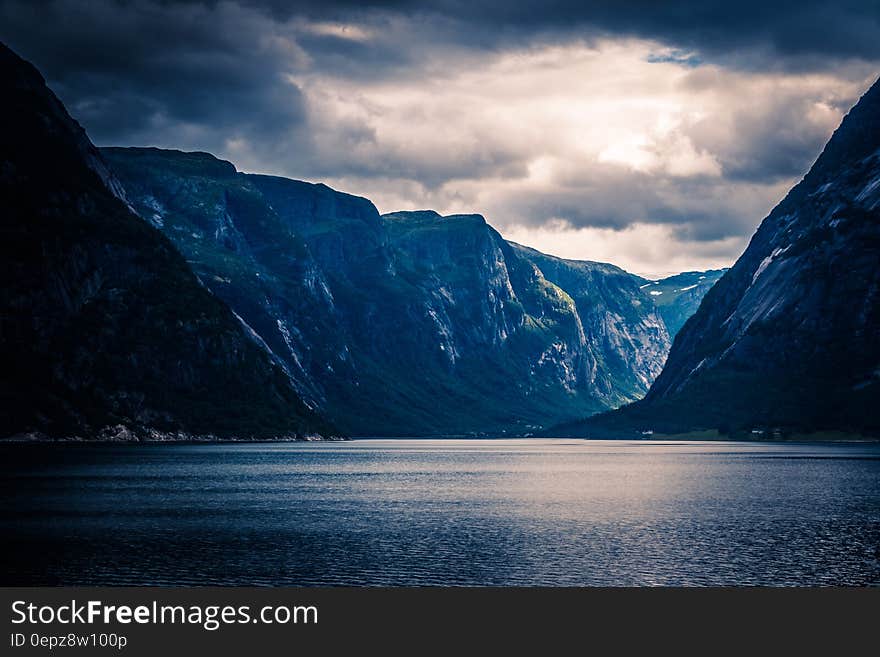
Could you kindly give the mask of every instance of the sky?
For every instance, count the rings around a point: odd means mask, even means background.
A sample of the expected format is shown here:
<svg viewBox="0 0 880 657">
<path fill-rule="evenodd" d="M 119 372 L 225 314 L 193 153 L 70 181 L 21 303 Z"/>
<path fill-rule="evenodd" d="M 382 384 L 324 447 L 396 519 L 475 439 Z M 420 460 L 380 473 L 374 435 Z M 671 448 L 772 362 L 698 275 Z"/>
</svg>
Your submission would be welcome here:
<svg viewBox="0 0 880 657">
<path fill-rule="evenodd" d="M 880 75 L 880 0 L 727 1 L 574 0 L 295 1 L 267 0 L 0 0 L 0 39 L 36 65 L 97 145 L 145 145 L 212 152 L 243 170 L 323 182 L 340 190 L 370 198 L 381 212 L 432 208 L 442 213 L 480 213 L 507 238 L 562 257 L 606 261 L 645 275 L 729 266 L 740 254 L 760 221 L 808 169 L 848 109 Z"/>
</svg>

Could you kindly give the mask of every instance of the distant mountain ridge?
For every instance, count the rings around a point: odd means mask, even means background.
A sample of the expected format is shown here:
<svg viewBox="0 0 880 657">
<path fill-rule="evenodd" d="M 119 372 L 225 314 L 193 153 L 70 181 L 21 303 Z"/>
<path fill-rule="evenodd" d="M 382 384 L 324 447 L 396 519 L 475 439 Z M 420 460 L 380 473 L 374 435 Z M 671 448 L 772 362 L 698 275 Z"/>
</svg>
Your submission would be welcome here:
<svg viewBox="0 0 880 657">
<path fill-rule="evenodd" d="M 660 279 L 642 279 L 639 288 L 651 296 L 665 323 L 671 339 L 675 337 L 684 324 L 697 310 L 704 296 L 728 269 L 683 272 Z"/>
<path fill-rule="evenodd" d="M 706 295 L 696 314 L 686 323 L 676 339 L 664 369 L 644 400 L 615 412 L 560 428 L 559 432 L 572 435 L 623 434 L 641 429 L 671 433 L 708 429 L 729 433 L 775 429 L 797 432 L 832 430 L 880 435 L 880 259 L 880 82 L 874 84 L 843 120 L 806 176 L 797 184 L 761 224 L 743 255 Z"/>
</svg>

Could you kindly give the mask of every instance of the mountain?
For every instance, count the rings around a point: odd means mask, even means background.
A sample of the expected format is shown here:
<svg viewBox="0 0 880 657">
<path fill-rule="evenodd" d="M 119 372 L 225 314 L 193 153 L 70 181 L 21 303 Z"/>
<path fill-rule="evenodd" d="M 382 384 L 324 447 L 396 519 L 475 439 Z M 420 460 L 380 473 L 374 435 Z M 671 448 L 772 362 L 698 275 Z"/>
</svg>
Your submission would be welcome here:
<svg viewBox="0 0 880 657">
<path fill-rule="evenodd" d="M 503 432 L 525 434 L 560 421 L 609 409 L 642 396 L 660 369 L 669 345 L 667 332 L 651 301 L 638 289 L 638 279 L 612 266 L 558 260 L 507 242 L 478 215 L 441 216 L 432 210 L 381 215 L 369 200 L 335 191 L 324 185 L 237 172 L 232 165 L 206 154 L 138 148 L 109 148 L 102 151 L 123 184 L 135 209 L 173 240 L 206 285 L 253 327 L 288 371 L 302 393 L 345 431 L 354 435 L 466 435 Z"/>
<path fill-rule="evenodd" d="M 683 272 L 669 277 L 656 280 L 642 279 L 639 288 L 649 294 L 663 319 L 671 339 L 675 337 L 683 325 L 697 310 L 704 296 L 728 269 Z"/>
<path fill-rule="evenodd" d="M 87 136 L 45 84 L 37 70 L 0 43 L 0 76 L 5 92 L 0 108 L 0 194 L 4 208 L 0 228 L 0 358 L 4 374 L 0 388 L 0 435 L 43 434 L 52 437 L 192 437 L 209 435 L 224 438 L 298 437 L 335 431 L 302 400 L 282 368 L 262 345 L 261 339 L 201 284 L 169 239 L 134 213 L 121 186 Z"/>
<path fill-rule="evenodd" d="M 307 401 L 316 407 L 327 401 L 324 392 L 311 383 L 319 371 L 334 373 L 340 382 L 347 378 L 345 344 L 337 329 L 339 322 L 326 280 L 304 241 L 286 225 L 251 181 L 238 173 L 233 166 L 206 153 L 186 153 L 153 149 L 107 149 L 101 152 L 123 181 L 137 213 L 171 238 L 204 285 L 227 304 L 256 332 Z"/>
<path fill-rule="evenodd" d="M 880 434 L 880 297 L 880 83 L 875 83 L 846 117 L 808 173 L 760 225 L 743 255 L 706 295 L 700 307 L 676 337 L 667 362 L 644 401 L 586 422 L 562 428 L 562 432 L 580 435 L 650 429 L 667 433 L 714 428 L 724 432 L 780 430 L 800 433 L 829 430 L 871 434 Z"/>
<path fill-rule="evenodd" d="M 527 247 L 512 244 L 518 254 L 537 266 L 547 279 L 567 292 L 574 300 L 585 334 L 585 344 L 606 387 L 622 391 L 629 400 L 642 398 L 661 369 L 669 350 L 668 332 L 650 297 L 646 298 L 640 287 L 640 279 L 614 265 L 587 261 L 567 260 L 547 255 Z"/>
</svg>

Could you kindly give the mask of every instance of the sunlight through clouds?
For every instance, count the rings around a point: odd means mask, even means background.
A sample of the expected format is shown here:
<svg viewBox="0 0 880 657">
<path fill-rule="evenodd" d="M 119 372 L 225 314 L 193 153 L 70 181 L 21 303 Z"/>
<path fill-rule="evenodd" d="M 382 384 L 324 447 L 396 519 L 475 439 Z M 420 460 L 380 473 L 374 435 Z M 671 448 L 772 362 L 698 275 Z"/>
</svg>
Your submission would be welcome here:
<svg viewBox="0 0 880 657">
<path fill-rule="evenodd" d="M 832 76 L 745 75 L 712 66 L 652 59 L 660 44 L 631 40 L 606 40 L 525 50 L 476 59 L 437 78 L 366 81 L 312 74 L 293 78 L 306 97 L 313 129 L 314 158 L 325 167 L 322 178 L 338 188 L 371 198 L 382 211 L 431 207 L 442 213 L 479 212 L 506 234 L 529 237 L 526 243 L 545 251 L 576 258 L 610 260 L 637 269 L 656 269 L 668 260 L 686 269 L 726 266 L 739 254 L 756 225 L 807 165 L 869 79 L 839 79 Z M 742 172 L 762 166 L 761 153 L 776 161 L 790 149 L 809 151 L 796 166 L 748 179 Z M 774 126 L 781 105 L 805 113 L 799 131 L 807 133 L 809 145 Z M 742 162 L 744 151 L 758 161 Z"/>
</svg>

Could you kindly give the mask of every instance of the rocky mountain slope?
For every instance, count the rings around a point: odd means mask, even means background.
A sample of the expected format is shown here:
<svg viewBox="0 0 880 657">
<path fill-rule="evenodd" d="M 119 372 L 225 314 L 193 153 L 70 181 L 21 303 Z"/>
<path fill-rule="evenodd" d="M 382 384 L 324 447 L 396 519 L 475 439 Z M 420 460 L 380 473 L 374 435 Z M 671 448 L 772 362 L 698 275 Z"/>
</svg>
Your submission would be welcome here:
<svg viewBox="0 0 880 657">
<path fill-rule="evenodd" d="M 358 435 L 528 433 L 562 420 L 611 408 L 642 396 L 661 367 L 668 348 L 668 334 L 649 297 L 640 292 L 637 279 L 612 266 L 562 261 L 506 242 L 479 215 L 441 216 L 431 211 L 379 214 L 368 200 L 337 192 L 325 186 L 273 177 L 236 173 L 233 166 L 205 154 L 127 148 L 103 150 L 138 212 L 172 239 L 207 286 L 253 326 L 289 372 L 301 391 L 345 430 Z"/>
<path fill-rule="evenodd" d="M 684 272 L 658 280 L 641 279 L 639 286 L 644 292 L 650 295 L 666 326 L 671 339 L 675 337 L 686 321 L 697 311 L 704 296 L 728 269 L 697 271 Z"/>
<path fill-rule="evenodd" d="M 743 255 L 707 294 L 698 311 L 680 331 L 663 370 L 644 401 L 577 426 L 567 427 L 564 434 L 645 428 L 668 432 L 710 428 L 727 432 L 774 427 L 796 431 L 832 430 L 880 434 L 880 259 L 880 82 L 875 84 L 844 119 L 809 172 L 761 224 Z"/>
<path fill-rule="evenodd" d="M 668 332 L 662 317 L 654 306 L 653 299 L 641 290 L 638 278 L 613 265 L 588 261 L 567 260 L 547 255 L 527 247 L 513 245 L 517 253 L 535 265 L 549 281 L 565 290 L 574 300 L 585 334 L 585 344 L 602 386 L 621 391 L 629 399 L 641 398 L 659 373 L 668 352 L 669 343 Z"/>
<path fill-rule="evenodd" d="M 301 400 L 284 371 L 262 345 L 262 341 L 200 283 L 167 237 L 133 213 L 123 190 L 85 134 L 45 84 L 37 70 L 0 44 L 0 75 L 5 95 L 0 107 L 0 196 L 4 200 L 0 231 L 0 360 L 4 374 L 0 387 L 0 437 L 19 434 L 42 434 L 53 437 L 189 437 L 207 435 L 244 438 L 293 437 L 334 431 Z"/>
</svg>

